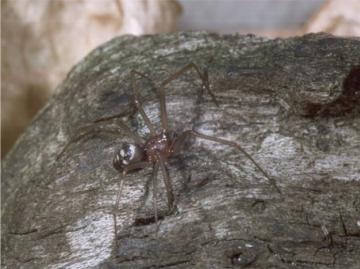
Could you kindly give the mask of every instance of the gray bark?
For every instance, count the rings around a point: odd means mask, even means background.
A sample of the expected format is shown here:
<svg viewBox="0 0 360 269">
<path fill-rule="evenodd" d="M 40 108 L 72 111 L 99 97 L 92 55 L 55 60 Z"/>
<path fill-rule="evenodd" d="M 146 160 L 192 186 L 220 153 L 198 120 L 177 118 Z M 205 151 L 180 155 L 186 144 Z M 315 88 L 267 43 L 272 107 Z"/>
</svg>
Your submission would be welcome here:
<svg viewBox="0 0 360 269">
<path fill-rule="evenodd" d="M 203 33 L 179 33 L 167 35 L 140 37 L 127 36 L 115 39 L 96 49 L 73 69 L 59 88 L 59 93 L 51 99 L 3 162 L 2 173 L 2 265 L 6 268 L 287 268 L 360 268 L 360 81 L 360 41 L 321 34 L 285 39 L 268 40 L 250 35 L 219 35 Z M 203 133 L 237 142 L 274 178 L 281 191 L 280 195 L 254 165 L 240 152 L 231 147 L 199 139 L 189 139 L 181 155 L 167 161 L 176 200 L 176 211 L 167 212 L 166 193 L 161 174 L 158 178 L 158 199 L 159 223 L 154 223 L 153 191 L 149 179 L 152 169 L 148 168 L 123 176 L 112 167 L 114 152 L 122 142 L 131 140 L 123 133 L 112 135 L 101 131 L 114 123 L 95 123 L 93 132 L 68 146 L 62 155 L 56 159 L 71 137 L 76 136 L 79 128 L 101 118 L 118 114 L 131 129 L 146 137 L 148 131 L 131 101 L 130 70 L 135 69 L 144 73 L 157 83 L 190 62 L 208 70 L 210 83 L 219 103 L 215 105 L 207 93 L 199 91 L 201 84 L 196 72 L 189 72 L 170 84 L 166 91 L 170 127 L 178 132 L 193 128 Z M 144 110 L 160 130 L 157 97 L 147 79 L 139 81 Z"/>
</svg>

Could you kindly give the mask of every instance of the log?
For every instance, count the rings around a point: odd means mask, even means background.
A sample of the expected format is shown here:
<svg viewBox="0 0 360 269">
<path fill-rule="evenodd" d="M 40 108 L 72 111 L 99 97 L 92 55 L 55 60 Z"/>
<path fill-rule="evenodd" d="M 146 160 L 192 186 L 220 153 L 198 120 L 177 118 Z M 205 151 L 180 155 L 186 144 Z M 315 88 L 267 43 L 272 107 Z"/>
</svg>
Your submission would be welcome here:
<svg viewBox="0 0 360 269">
<path fill-rule="evenodd" d="M 360 268 L 360 40 L 356 38 L 340 38 L 325 34 L 311 34 L 300 37 L 270 40 L 252 35 L 223 35 L 195 32 L 138 37 L 130 36 L 116 38 L 96 49 L 71 70 L 65 81 L 59 87 L 59 94 L 54 95 L 2 163 L 2 268 L 277 268 Z M 142 72 L 147 78 L 138 77 L 139 92 L 144 111 L 160 132 L 159 101 L 155 87 L 171 74 L 190 63 L 196 64 L 202 72 L 208 71 L 210 86 L 216 97 L 218 107 L 204 88 L 196 72 L 190 71 L 171 82 L 166 88 L 166 101 L 170 128 L 178 133 L 189 129 L 238 143 L 276 183 L 280 192 L 242 152 L 231 146 L 196 138 L 188 139 L 181 154 L 167 160 L 175 201 L 174 210 L 168 211 L 167 193 L 161 173 L 157 176 L 158 187 L 153 189 L 151 180 L 152 166 L 124 176 L 112 167 L 113 155 L 123 142 L 131 140 L 117 123 L 119 119 L 142 137 L 148 138 L 149 132 L 132 99 L 131 70 Z M 154 189 L 157 193 L 158 221 L 155 222 Z M 115 115 L 113 120 L 94 122 Z"/>
</svg>

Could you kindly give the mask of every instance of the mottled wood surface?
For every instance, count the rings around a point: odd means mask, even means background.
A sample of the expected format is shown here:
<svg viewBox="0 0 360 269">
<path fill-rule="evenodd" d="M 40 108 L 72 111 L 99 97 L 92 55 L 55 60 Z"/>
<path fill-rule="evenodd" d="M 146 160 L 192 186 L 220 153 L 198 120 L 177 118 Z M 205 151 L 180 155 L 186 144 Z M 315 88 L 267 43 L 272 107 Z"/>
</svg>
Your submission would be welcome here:
<svg viewBox="0 0 360 269">
<path fill-rule="evenodd" d="M 220 36 L 204 33 L 180 33 L 138 38 L 129 36 L 115 39 L 95 50 L 73 69 L 60 87 L 60 93 L 51 99 L 4 161 L 2 167 L 2 264 L 4 268 L 266 268 L 360 268 L 360 39 L 344 39 L 322 34 L 286 39 L 268 40 L 253 36 Z M 167 103 L 171 128 L 177 131 L 193 128 L 203 133 L 235 141 L 243 146 L 253 157 L 277 182 L 282 194 L 278 193 L 244 155 L 229 147 L 198 139 L 189 140 L 182 155 L 171 160 L 168 165 L 176 199 L 176 211 L 169 213 L 166 209 L 166 192 L 159 174 L 158 205 L 161 222 L 156 225 L 153 220 L 152 188 L 149 179 L 151 168 L 122 177 L 111 165 L 114 153 L 121 143 L 129 140 L 124 134 L 110 135 L 100 131 L 115 123 L 98 124 L 92 134 L 70 145 L 58 160 L 58 155 L 77 130 L 99 118 L 119 114 L 132 129 L 145 136 L 148 131 L 131 101 L 130 70 L 135 69 L 145 73 L 157 83 L 189 62 L 194 62 L 203 70 L 208 69 L 211 86 L 219 102 L 218 108 L 208 95 L 199 91 L 201 83 L 195 73 L 189 72 L 168 86 Z M 149 82 L 141 79 L 140 86 L 144 108 L 153 122 L 159 127 L 158 100 Z M 115 209 L 121 180 L 124 186 Z"/>
</svg>

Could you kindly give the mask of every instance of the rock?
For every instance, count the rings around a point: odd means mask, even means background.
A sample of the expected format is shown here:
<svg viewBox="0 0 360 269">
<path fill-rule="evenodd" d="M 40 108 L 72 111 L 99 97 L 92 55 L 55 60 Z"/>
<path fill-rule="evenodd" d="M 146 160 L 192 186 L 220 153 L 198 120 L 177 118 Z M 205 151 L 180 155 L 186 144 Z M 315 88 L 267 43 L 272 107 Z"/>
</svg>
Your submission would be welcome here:
<svg viewBox="0 0 360 269">
<path fill-rule="evenodd" d="M 4 268 L 288 268 L 360 268 L 360 244 L 360 40 L 353 38 L 339 38 L 324 34 L 312 34 L 296 38 L 268 40 L 251 35 L 218 35 L 199 32 L 139 37 L 127 36 L 115 39 L 96 49 L 74 68 L 60 87 L 62 91 L 51 99 L 3 162 L 2 194 L 2 264 Z M 229 146 L 200 139 L 189 139 L 181 155 L 168 160 L 168 166 L 175 198 L 175 211 L 168 211 L 166 192 L 160 172 L 158 176 L 157 205 L 159 221 L 155 222 L 150 167 L 124 176 L 112 167 L 113 155 L 123 141 L 130 141 L 123 129 L 116 126 L 117 119 L 92 123 L 101 118 L 117 115 L 135 132 L 146 138 L 148 131 L 132 100 L 130 72 L 134 69 L 144 73 L 157 84 L 190 62 L 209 72 L 209 82 L 220 106 L 215 105 L 207 92 L 201 90 L 201 81 L 195 72 L 188 72 L 169 84 L 166 99 L 170 127 L 177 132 L 193 128 L 201 133 L 238 142 L 276 182 L 281 194 L 244 154 Z M 138 79 L 139 91 L 145 112 L 160 131 L 159 102 L 152 83 L 147 79 Z M 108 127 L 121 133 L 115 134 L 104 132 Z"/>
</svg>

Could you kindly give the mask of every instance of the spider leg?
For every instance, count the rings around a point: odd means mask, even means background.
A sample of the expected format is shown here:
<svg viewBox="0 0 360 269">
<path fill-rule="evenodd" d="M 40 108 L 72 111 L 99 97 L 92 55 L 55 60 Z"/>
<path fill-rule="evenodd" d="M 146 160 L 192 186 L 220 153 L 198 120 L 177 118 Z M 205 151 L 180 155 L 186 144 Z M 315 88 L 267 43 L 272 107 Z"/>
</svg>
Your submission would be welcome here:
<svg viewBox="0 0 360 269">
<path fill-rule="evenodd" d="M 112 125 L 99 125 L 98 123 L 102 122 L 106 122 L 117 118 L 120 115 L 117 115 L 99 119 L 90 124 L 89 124 L 78 129 L 75 136 L 71 137 L 55 160 L 59 160 L 67 149 L 68 149 L 70 145 L 79 141 L 91 134 L 98 133 L 105 133 L 118 135 L 120 134 L 124 134 L 131 138 L 137 143 L 141 144 L 145 141 L 138 134 L 134 132 L 124 123 L 118 118 Z"/>
<path fill-rule="evenodd" d="M 117 238 L 117 227 L 116 212 L 118 208 L 120 200 L 122 190 L 123 186 L 123 182 L 122 178 L 119 182 L 119 188 L 116 199 L 116 202 L 113 208 L 113 213 L 114 227 L 115 241 L 116 246 L 117 244 L 116 240 Z"/>
<path fill-rule="evenodd" d="M 164 158 L 160 155 L 158 155 L 158 158 L 163 177 L 165 188 L 166 186 L 166 191 L 168 203 L 168 209 L 170 213 L 173 209 L 174 205 L 174 198 L 173 191 L 169 174 L 165 164 Z"/>
<path fill-rule="evenodd" d="M 151 179 L 153 188 L 153 197 L 154 215 L 155 223 L 157 226 L 158 220 L 158 216 L 157 199 L 157 189 L 158 191 L 157 182 L 157 176 L 159 167 L 159 163 L 156 162 L 153 166 L 153 170 L 151 175 Z"/>
<path fill-rule="evenodd" d="M 153 125 L 148 117 L 145 112 L 140 101 L 139 95 L 138 92 L 138 87 L 137 82 L 135 78 L 135 74 L 139 74 L 139 72 L 132 70 L 131 73 L 131 79 L 132 89 L 134 97 L 134 102 L 145 123 L 148 128 L 149 128 L 151 135 L 156 135 L 156 133 L 155 126 Z"/>
<path fill-rule="evenodd" d="M 131 69 L 131 72 L 149 81 L 152 85 L 154 91 L 156 94 L 156 85 L 152 79 L 150 77 L 143 73 L 139 71 L 133 69 L 132 71 Z"/>
<path fill-rule="evenodd" d="M 218 106 L 218 103 L 215 96 L 211 90 L 210 91 L 210 86 L 208 78 L 208 74 L 206 70 L 203 74 L 200 70 L 194 63 L 190 63 L 185 66 L 169 76 L 168 78 L 161 82 L 158 93 L 160 101 L 160 112 L 162 127 L 165 130 L 169 129 L 168 128 L 168 121 L 167 116 L 166 105 L 165 86 L 186 72 L 191 69 L 194 69 L 199 76 L 202 81 L 203 85 L 202 87 L 205 88 L 210 95 L 214 103 Z"/>
<path fill-rule="evenodd" d="M 226 145 L 230 146 L 237 149 L 245 155 L 256 167 L 268 180 L 270 183 L 276 190 L 281 195 L 281 191 L 277 185 L 275 179 L 270 176 L 266 171 L 262 169 L 260 165 L 253 159 L 251 155 L 244 150 L 240 145 L 235 142 L 219 138 L 206 135 L 198 132 L 194 130 L 188 130 L 183 132 L 173 144 L 174 153 L 176 153 L 180 150 L 183 145 L 185 141 L 189 136 L 193 136 L 198 138 L 207 140 Z M 174 151 L 177 150 L 177 152 Z"/>
<path fill-rule="evenodd" d="M 106 117 L 95 120 L 94 123 L 106 122 L 111 120 L 116 119 L 114 122 L 118 128 L 119 133 L 123 132 L 129 137 L 135 141 L 136 143 L 140 144 L 144 143 L 144 139 L 141 137 L 135 132 L 130 129 L 124 122 L 117 118 L 120 116 L 116 115 L 114 115 L 112 116 Z"/>
</svg>

